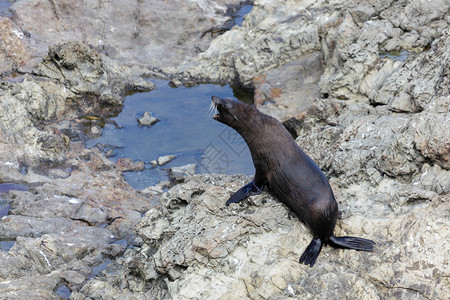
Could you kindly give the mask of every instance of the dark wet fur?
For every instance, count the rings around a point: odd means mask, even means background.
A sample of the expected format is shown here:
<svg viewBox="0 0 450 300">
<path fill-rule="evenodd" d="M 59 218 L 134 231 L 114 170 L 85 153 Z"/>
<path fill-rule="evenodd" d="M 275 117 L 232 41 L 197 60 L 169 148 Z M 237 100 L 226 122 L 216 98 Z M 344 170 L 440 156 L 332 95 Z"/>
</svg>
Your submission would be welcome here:
<svg viewBox="0 0 450 300">
<path fill-rule="evenodd" d="M 324 244 L 339 248 L 363 251 L 371 251 L 376 243 L 370 240 L 356 237 L 335 237 L 333 233 L 337 218 L 338 206 L 328 180 L 320 169 L 309 156 L 304 153 L 281 123 L 274 118 L 259 112 L 256 108 L 236 100 L 213 97 L 213 102 L 220 113 L 213 118 L 235 129 L 245 140 L 250 150 L 256 171 L 253 181 L 243 187 L 230 197 L 226 204 L 234 203 L 261 192 L 265 185 L 281 201 L 294 211 L 301 221 L 305 223 L 312 231 L 313 239 L 300 258 L 300 262 L 313 267 Z"/>
</svg>

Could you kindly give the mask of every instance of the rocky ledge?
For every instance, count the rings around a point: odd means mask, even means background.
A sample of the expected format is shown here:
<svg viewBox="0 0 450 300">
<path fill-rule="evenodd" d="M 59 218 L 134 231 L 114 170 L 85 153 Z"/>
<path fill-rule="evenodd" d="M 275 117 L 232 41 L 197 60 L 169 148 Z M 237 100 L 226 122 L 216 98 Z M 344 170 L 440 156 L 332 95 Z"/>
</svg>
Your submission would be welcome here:
<svg viewBox="0 0 450 300">
<path fill-rule="evenodd" d="M 73 295 L 73 299 L 87 299 L 86 294 L 93 298 L 124 299 L 168 298 L 185 299 L 217 299 L 352 298 L 365 299 L 388 298 L 443 298 L 449 282 L 446 277 L 448 270 L 445 254 L 448 250 L 446 237 L 450 223 L 447 217 L 450 209 L 448 199 L 436 195 L 429 200 L 419 201 L 411 199 L 403 204 L 401 214 L 392 209 L 392 198 L 385 192 L 396 182 L 386 177 L 375 189 L 366 185 L 347 190 L 338 190 L 342 215 L 336 228 L 336 235 L 357 235 L 371 238 L 377 241 L 375 251 L 368 253 L 324 247 L 315 266 L 311 268 L 299 264 L 298 260 L 311 238 L 309 231 L 290 210 L 266 192 L 241 203 L 226 207 L 224 203 L 231 194 L 252 178 L 236 176 L 196 175 L 185 182 L 170 189 L 161 200 L 162 206 L 148 211 L 138 227 L 138 246 L 129 250 L 116 262 L 125 267 L 120 275 L 94 279 Z M 364 198 L 354 197 L 356 188 L 366 189 Z"/>
</svg>

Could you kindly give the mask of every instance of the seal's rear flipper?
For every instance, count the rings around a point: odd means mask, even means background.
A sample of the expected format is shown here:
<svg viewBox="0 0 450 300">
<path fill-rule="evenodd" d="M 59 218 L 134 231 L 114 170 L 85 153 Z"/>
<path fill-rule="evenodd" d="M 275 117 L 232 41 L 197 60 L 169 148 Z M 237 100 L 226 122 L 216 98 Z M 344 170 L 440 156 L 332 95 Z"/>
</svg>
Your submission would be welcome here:
<svg viewBox="0 0 450 300">
<path fill-rule="evenodd" d="M 310 265 L 310 267 L 313 267 L 320 252 L 322 248 L 322 241 L 319 239 L 313 239 L 304 252 L 300 258 L 299 262 L 302 263 L 306 265 Z"/>
<path fill-rule="evenodd" d="M 260 186 L 262 187 L 257 187 L 254 183 L 254 181 L 251 181 L 251 182 L 247 184 L 241 188 L 229 198 L 226 203 L 227 207 L 229 204 L 238 202 L 244 199 L 249 196 L 256 195 L 260 194 L 262 191 L 264 187 L 264 185 Z"/>
<path fill-rule="evenodd" d="M 329 244 L 334 247 L 337 248 L 352 249 L 362 251 L 372 251 L 375 244 L 376 244 L 374 241 L 362 238 L 356 237 L 344 236 L 346 237 L 335 237 L 333 234 L 329 239 Z"/>
</svg>

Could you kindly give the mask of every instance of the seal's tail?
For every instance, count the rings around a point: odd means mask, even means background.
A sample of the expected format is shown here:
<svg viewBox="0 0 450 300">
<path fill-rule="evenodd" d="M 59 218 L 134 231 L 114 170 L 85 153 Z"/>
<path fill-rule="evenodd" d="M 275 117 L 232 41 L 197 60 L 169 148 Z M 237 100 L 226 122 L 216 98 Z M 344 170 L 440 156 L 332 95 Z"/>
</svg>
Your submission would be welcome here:
<svg viewBox="0 0 450 300">
<path fill-rule="evenodd" d="M 333 234 L 329 239 L 328 244 L 336 248 L 352 249 L 362 251 L 372 251 L 375 244 L 376 244 L 374 241 L 362 238 L 356 237 L 345 236 L 343 237 L 335 237 Z"/>
<path fill-rule="evenodd" d="M 362 251 L 372 251 L 374 246 L 376 243 L 374 241 L 362 238 L 356 237 L 344 236 L 346 237 L 336 237 L 333 234 L 328 240 L 328 244 L 336 248 L 351 249 Z M 313 239 L 304 252 L 300 258 L 299 262 L 313 267 L 320 252 L 322 248 L 323 243 L 321 239 Z"/>
</svg>

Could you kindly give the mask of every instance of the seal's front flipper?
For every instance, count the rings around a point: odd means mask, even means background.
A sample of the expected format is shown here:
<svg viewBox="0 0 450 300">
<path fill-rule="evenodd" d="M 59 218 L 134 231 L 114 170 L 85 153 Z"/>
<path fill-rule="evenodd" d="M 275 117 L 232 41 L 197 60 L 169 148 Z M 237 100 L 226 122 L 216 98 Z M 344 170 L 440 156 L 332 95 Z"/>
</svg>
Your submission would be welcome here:
<svg viewBox="0 0 450 300">
<path fill-rule="evenodd" d="M 313 239 L 304 252 L 300 258 L 299 262 L 302 263 L 306 265 L 310 265 L 310 267 L 313 267 L 320 252 L 322 248 L 322 241 L 319 239 Z"/>
<path fill-rule="evenodd" d="M 254 184 L 254 181 L 251 181 L 251 182 L 247 184 L 241 188 L 229 198 L 226 203 L 227 207 L 229 204 L 238 202 L 248 197 L 249 196 L 256 195 L 261 193 L 264 187 L 264 184 L 259 187 Z"/>
</svg>

